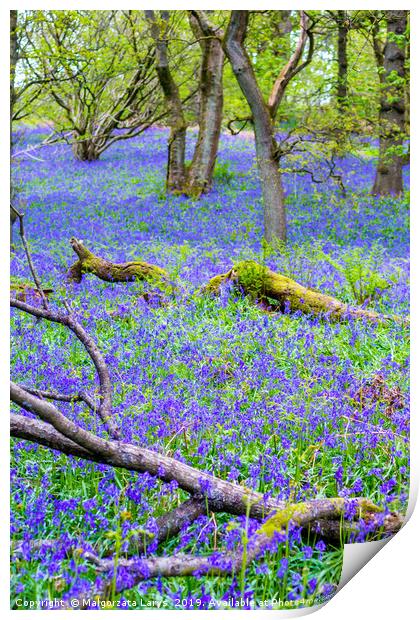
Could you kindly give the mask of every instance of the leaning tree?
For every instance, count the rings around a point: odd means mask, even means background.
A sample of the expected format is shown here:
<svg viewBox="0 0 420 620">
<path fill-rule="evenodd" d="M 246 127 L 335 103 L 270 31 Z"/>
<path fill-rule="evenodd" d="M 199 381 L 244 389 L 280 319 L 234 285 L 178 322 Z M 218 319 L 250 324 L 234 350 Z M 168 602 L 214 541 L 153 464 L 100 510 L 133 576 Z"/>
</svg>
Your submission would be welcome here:
<svg viewBox="0 0 420 620">
<path fill-rule="evenodd" d="M 281 174 L 279 168 L 279 159 L 281 151 L 275 137 L 276 128 L 275 123 L 277 114 L 284 97 L 288 85 L 293 78 L 309 64 L 313 53 L 313 35 L 310 29 L 310 20 L 304 11 L 300 11 L 300 30 L 295 49 L 286 63 L 279 71 L 267 103 L 258 82 L 252 62 L 246 49 L 245 43 L 249 21 L 249 11 L 235 11 L 231 13 L 226 33 L 222 40 L 223 47 L 239 86 L 247 102 L 251 112 L 251 120 L 255 136 L 257 163 L 262 190 L 264 209 L 264 237 L 269 243 L 278 240 L 286 241 L 286 218 L 285 199 Z M 220 38 L 220 34 L 209 24 L 203 10 L 195 12 L 202 25 L 203 31 L 212 32 L 213 36 Z M 305 60 L 301 60 L 308 42 L 309 46 Z"/>
</svg>

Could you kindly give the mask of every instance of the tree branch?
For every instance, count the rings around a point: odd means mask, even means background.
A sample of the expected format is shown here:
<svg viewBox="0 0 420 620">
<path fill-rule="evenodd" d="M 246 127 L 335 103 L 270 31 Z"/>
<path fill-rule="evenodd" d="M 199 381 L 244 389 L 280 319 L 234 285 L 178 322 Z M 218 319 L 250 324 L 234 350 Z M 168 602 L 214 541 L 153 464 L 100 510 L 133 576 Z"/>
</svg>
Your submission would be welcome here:
<svg viewBox="0 0 420 620">
<path fill-rule="evenodd" d="M 45 310 L 48 311 L 49 305 L 38 275 L 33 262 L 25 233 L 24 224 L 24 214 L 20 212 L 16 209 L 11 202 L 10 207 L 12 211 L 19 220 L 19 230 L 22 241 L 27 259 L 30 270 L 36 287 L 41 299 Z"/>
<path fill-rule="evenodd" d="M 42 438 L 45 427 L 38 422 L 27 424 L 22 420 L 23 416 L 14 419 L 12 434 L 76 456 L 132 471 L 147 472 L 165 482 L 177 481 L 179 487 L 194 496 L 206 497 L 209 509 L 218 512 L 222 511 L 237 515 L 249 513 L 252 518 L 261 519 L 273 512 L 284 510 L 287 506 L 287 502 L 266 498 L 261 494 L 244 487 L 220 479 L 181 462 L 148 449 L 127 443 L 106 441 L 83 429 L 67 419 L 51 404 L 41 400 L 30 394 L 15 384 L 11 383 L 11 399 L 19 406 L 38 415 L 42 420 L 55 428 L 56 434 L 50 429 L 45 443 Z M 308 511 L 315 511 L 317 518 L 331 517 L 338 518 L 344 513 L 346 501 L 340 497 L 332 499 L 318 499 L 305 502 Z M 374 511 L 378 509 L 366 498 L 356 498 L 352 500 L 364 511 L 370 507 Z"/>
<path fill-rule="evenodd" d="M 112 417 L 112 387 L 108 368 L 102 355 L 96 344 L 92 338 L 78 321 L 70 314 L 65 315 L 48 309 L 32 306 L 22 301 L 15 299 L 11 299 L 10 302 L 11 307 L 21 310 L 36 317 L 61 324 L 70 329 L 83 345 L 90 357 L 95 367 L 99 381 L 99 391 L 100 401 L 98 411 L 99 415 L 110 434 L 115 439 L 120 439 L 121 433 Z"/>
<path fill-rule="evenodd" d="M 309 18 L 303 10 L 300 13 L 300 35 L 295 50 L 277 78 L 269 98 L 268 105 L 272 119 L 274 119 L 287 87 L 290 81 L 311 62 L 314 49 L 314 39 L 313 34 L 309 29 Z M 309 39 L 309 48 L 307 56 L 304 62 L 299 65 L 301 59 L 308 39 Z"/>
</svg>

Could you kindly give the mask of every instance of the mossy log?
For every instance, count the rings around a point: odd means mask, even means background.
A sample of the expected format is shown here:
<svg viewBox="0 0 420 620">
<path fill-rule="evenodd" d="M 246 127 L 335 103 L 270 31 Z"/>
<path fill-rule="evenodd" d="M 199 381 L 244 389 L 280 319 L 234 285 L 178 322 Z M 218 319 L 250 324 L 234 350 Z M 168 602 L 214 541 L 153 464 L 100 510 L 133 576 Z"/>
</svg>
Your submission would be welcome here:
<svg viewBox="0 0 420 620">
<path fill-rule="evenodd" d="M 348 305 L 333 297 L 303 286 L 293 280 L 251 260 L 238 262 L 227 273 L 218 275 L 211 279 L 202 290 L 203 294 L 220 295 L 221 287 L 230 281 L 236 289 L 242 293 L 261 303 L 265 307 L 282 312 L 295 312 L 299 311 L 305 314 L 323 314 L 334 320 L 343 320 L 349 318 L 362 318 L 375 322 L 398 321 L 404 323 L 408 320 L 395 316 L 383 315 L 373 311 Z"/>
<path fill-rule="evenodd" d="M 79 259 L 68 269 L 67 276 L 70 281 L 80 283 L 84 274 L 89 273 L 93 274 L 102 280 L 108 282 L 122 282 L 145 281 L 166 289 L 169 285 L 169 274 L 163 269 L 150 263 L 139 261 L 134 261 L 123 263 L 114 263 L 106 259 L 97 256 L 87 249 L 80 240 L 73 237 L 70 240 L 70 244 L 77 255 Z"/>
<path fill-rule="evenodd" d="M 374 311 L 348 305 L 338 299 L 309 288 L 252 260 L 237 262 L 228 272 L 213 277 L 198 293 L 202 294 L 219 295 L 223 286 L 230 282 L 238 292 L 249 297 L 259 303 L 264 308 L 280 312 L 300 312 L 306 314 L 324 315 L 333 320 L 345 320 L 351 318 L 361 318 L 375 323 L 392 321 L 407 324 L 408 319 L 392 315 L 383 315 Z M 85 273 L 90 273 L 107 282 L 126 282 L 142 280 L 153 284 L 164 293 L 173 292 L 174 288 L 170 283 L 169 274 L 163 269 L 147 262 L 135 261 L 124 263 L 115 263 L 92 254 L 79 240 L 72 238 L 70 242 L 79 259 L 68 270 L 68 279 L 79 283 Z"/>
</svg>

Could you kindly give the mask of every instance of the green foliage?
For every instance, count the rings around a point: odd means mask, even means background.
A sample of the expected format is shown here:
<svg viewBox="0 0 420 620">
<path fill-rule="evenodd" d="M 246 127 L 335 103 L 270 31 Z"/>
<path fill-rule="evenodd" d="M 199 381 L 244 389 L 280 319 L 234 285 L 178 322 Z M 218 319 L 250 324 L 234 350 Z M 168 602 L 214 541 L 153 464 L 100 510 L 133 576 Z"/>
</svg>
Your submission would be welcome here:
<svg viewBox="0 0 420 620">
<path fill-rule="evenodd" d="M 213 178 L 217 183 L 217 181 L 226 185 L 230 185 L 235 177 L 235 172 L 231 168 L 229 161 L 218 161 L 215 166 Z"/>
<path fill-rule="evenodd" d="M 382 247 L 378 245 L 374 245 L 367 257 L 360 247 L 353 248 L 342 255 L 339 261 L 334 259 L 327 254 L 319 250 L 319 256 L 325 260 L 339 272 L 345 279 L 348 291 L 351 295 L 353 301 L 359 304 L 369 303 L 392 285 L 386 279 L 379 274 L 377 270 L 384 259 L 384 251 Z"/>
</svg>

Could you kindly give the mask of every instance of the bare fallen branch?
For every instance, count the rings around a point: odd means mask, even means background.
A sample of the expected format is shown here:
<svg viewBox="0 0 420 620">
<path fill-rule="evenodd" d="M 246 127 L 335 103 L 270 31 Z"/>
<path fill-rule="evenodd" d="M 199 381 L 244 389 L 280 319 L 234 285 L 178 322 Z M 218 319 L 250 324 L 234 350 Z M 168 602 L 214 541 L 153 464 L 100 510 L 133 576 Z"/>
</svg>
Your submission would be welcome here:
<svg viewBox="0 0 420 620">
<path fill-rule="evenodd" d="M 118 441 L 107 441 L 79 427 L 64 416 L 50 403 L 39 399 L 12 383 L 11 388 L 11 399 L 19 406 L 38 415 L 47 425 L 24 417 L 14 415 L 11 431 L 12 436 L 18 436 L 66 453 L 132 471 L 147 472 L 165 482 L 176 481 L 179 487 L 194 496 L 205 497 L 209 509 L 216 512 L 227 512 L 234 515 L 249 514 L 252 518 L 261 519 L 273 512 L 284 510 L 287 506 L 287 502 L 266 498 L 261 494 L 239 485 L 222 480 L 179 461 L 139 446 Z M 308 511 L 314 511 L 314 518 L 338 518 L 343 514 L 346 502 L 342 497 L 330 499 L 317 499 L 307 503 Z M 378 511 L 371 501 L 364 498 L 351 499 L 361 511 Z"/>
<path fill-rule="evenodd" d="M 64 325 L 76 336 L 83 345 L 90 357 L 96 369 L 99 381 L 99 394 L 100 400 L 98 413 L 104 424 L 114 439 L 120 439 L 121 433 L 112 417 L 112 387 L 109 372 L 104 359 L 99 349 L 93 339 L 86 331 L 73 315 L 67 314 L 59 313 L 50 309 L 36 307 L 15 299 L 10 299 L 11 306 L 39 318 Z"/>
<path fill-rule="evenodd" d="M 97 406 L 93 398 L 86 391 L 81 391 L 76 394 L 66 394 L 54 391 L 42 390 L 43 389 L 33 388 L 29 386 L 21 385 L 21 387 L 30 393 L 40 398 L 43 398 L 47 400 L 54 400 L 60 402 L 66 402 L 70 403 L 79 402 L 84 402 L 92 411 L 96 411 L 98 407 Z"/>
</svg>

